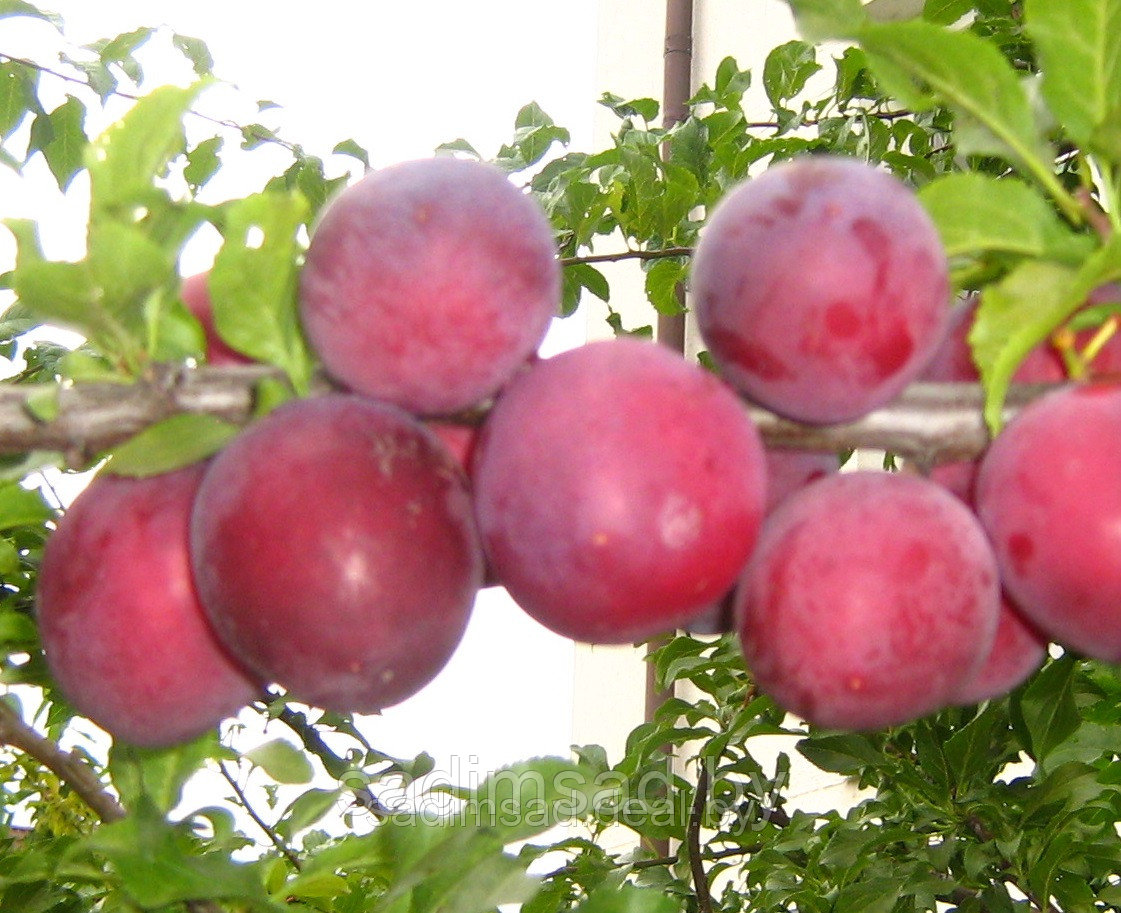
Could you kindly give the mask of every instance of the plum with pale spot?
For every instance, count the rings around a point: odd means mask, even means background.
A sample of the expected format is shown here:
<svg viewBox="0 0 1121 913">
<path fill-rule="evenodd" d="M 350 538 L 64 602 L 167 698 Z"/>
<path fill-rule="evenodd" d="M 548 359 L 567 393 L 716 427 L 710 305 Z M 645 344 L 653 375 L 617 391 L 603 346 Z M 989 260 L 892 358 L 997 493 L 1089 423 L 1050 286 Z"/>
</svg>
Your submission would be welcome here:
<svg viewBox="0 0 1121 913">
<path fill-rule="evenodd" d="M 331 375 L 350 390 L 394 403 L 416 414 L 439 415 L 461 411 L 492 397 L 538 347 L 560 305 L 560 270 L 551 224 L 535 199 L 516 188 L 498 168 L 475 161 L 437 158 L 397 164 L 374 172 L 344 190 L 329 203 L 315 227 L 300 278 L 300 316 L 309 341 Z"/>
<path fill-rule="evenodd" d="M 943 338 L 951 305 L 946 257 L 935 227 L 909 188 L 893 176 L 859 160 L 816 155 L 779 165 L 733 189 L 717 207 L 701 233 L 691 273 L 699 329 L 720 371 L 735 386 L 761 405 L 788 417 L 808 422 L 828 423 L 854 419 L 895 398 L 920 373 Z"/>
<path fill-rule="evenodd" d="M 1095 383 L 1057 390 L 1025 407 L 992 442 L 982 462 L 975 493 L 976 510 L 994 546 L 1007 592 L 1024 615 L 1048 638 L 1100 660 L 1121 663 L 1121 385 Z"/>
<path fill-rule="evenodd" d="M 719 379 L 662 346 L 627 338 L 592 343 L 539 362 L 508 385 L 484 424 L 474 455 L 473 478 L 477 515 L 486 553 L 497 578 L 532 617 L 557 633 L 588 643 L 635 642 L 682 625 L 708 610 L 731 588 L 751 551 L 765 503 L 766 474 L 761 440 L 742 403 Z"/>
<path fill-rule="evenodd" d="M 905 723 L 950 705 L 965 682 L 978 672 L 995 639 L 1001 594 L 995 557 L 978 522 L 961 502 L 931 482 L 899 474 L 868 471 L 838 474 L 818 481 L 789 498 L 766 522 L 737 592 L 736 614 L 745 657 L 756 684 L 786 709 L 815 724 L 831 728 L 872 729 Z"/>
<path fill-rule="evenodd" d="M 437 437 L 397 407 L 349 394 L 330 394 L 287 403 L 246 429 L 215 457 L 200 486 L 191 521 L 192 560 L 200 597 L 219 637 L 262 679 L 282 684 L 295 699 L 333 711 L 370 713 L 395 704 L 417 692 L 442 669 L 460 641 L 483 574 L 482 557 L 463 470 Z"/>
</svg>

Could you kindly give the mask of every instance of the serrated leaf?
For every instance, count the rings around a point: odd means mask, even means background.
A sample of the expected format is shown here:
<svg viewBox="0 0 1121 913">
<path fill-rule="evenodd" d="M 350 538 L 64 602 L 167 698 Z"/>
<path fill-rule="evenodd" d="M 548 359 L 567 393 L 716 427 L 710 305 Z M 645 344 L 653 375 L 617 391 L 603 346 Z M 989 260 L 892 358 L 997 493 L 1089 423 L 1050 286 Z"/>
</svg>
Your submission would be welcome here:
<svg viewBox="0 0 1121 913">
<path fill-rule="evenodd" d="M 312 766 L 305 753 L 285 740 L 276 739 L 243 753 L 243 757 L 262 769 L 273 779 L 279 783 L 292 784 L 303 784 L 309 782 L 314 774 Z"/>
<path fill-rule="evenodd" d="M 1000 154 L 1023 167 L 1061 203 L 1077 210 L 1053 173 L 1051 158 L 1042 141 L 1042 130 L 1019 76 L 994 44 L 966 31 L 952 31 L 921 19 L 886 25 L 869 25 L 860 30 L 860 41 L 878 78 L 907 104 L 921 111 L 939 102 L 949 107 L 957 117 L 980 127 L 966 136 L 959 130 L 956 136 L 959 153 Z M 970 137 L 981 137 L 979 142 L 966 142 Z"/>
<path fill-rule="evenodd" d="M 1121 239 L 1114 235 L 1087 259 L 1078 270 L 1047 261 L 1025 261 L 1002 280 L 983 289 L 979 308 L 969 335 L 969 341 L 985 390 L 985 418 L 991 433 L 996 435 L 1003 425 L 1003 406 L 1012 376 L 1029 351 L 1045 339 L 1083 305 L 1094 289 L 1121 276 Z"/>
<path fill-rule="evenodd" d="M 949 256 L 974 255 L 984 252 L 996 252 L 1079 263 L 1094 245 L 1092 237 L 1075 235 L 1060 219 L 1046 200 L 1032 187 L 1014 178 L 998 178 L 975 172 L 962 172 L 941 176 L 920 189 L 919 198 L 933 219 Z"/>
<path fill-rule="evenodd" d="M 796 748 L 800 754 L 821 770 L 848 775 L 855 774 L 866 768 L 882 761 L 880 754 L 868 738 L 860 733 L 816 735 L 798 742 Z"/>
<path fill-rule="evenodd" d="M 683 313 L 684 308 L 677 294 L 678 285 L 683 282 L 689 265 L 682 259 L 672 258 L 654 260 L 645 271 L 645 288 L 648 299 L 660 314 L 675 315 Z"/>
<path fill-rule="evenodd" d="M 612 787 L 604 785 L 590 768 L 559 758 L 541 758 L 507 767 L 488 776 L 465 805 L 457 819 L 466 824 L 488 828 L 501 835 L 504 842 L 525 839 L 547 830 L 562 820 L 588 814 L 596 804 L 603 801 L 612 794 Z"/>
<path fill-rule="evenodd" d="M 62 19 L 58 15 L 42 11 L 32 4 L 23 0 L 0 0 L 0 19 L 12 17 L 23 16 L 39 19 L 50 23 L 60 30 L 62 26 Z"/>
<path fill-rule="evenodd" d="M 121 476 L 144 477 L 162 474 L 194 463 L 214 455 L 240 431 L 239 427 L 212 415 L 184 413 L 169 418 L 145 429 L 111 451 L 107 472 Z"/>
<path fill-rule="evenodd" d="M 91 181 L 91 212 L 110 211 L 124 207 L 127 213 L 146 199 L 154 180 L 164 174 L 171 160 L 187 150 L 182 120 L 204 85 L 197 84 L 188 88 L 164 86 L 143 97 L 119 120 L 98 137 L 91 146 L 87 164 Z"/>
<path fill-rule="evenodd" d="M 201 142 L 187 153 L 184 171 L 184 178 L 195 192 L 216 174 L 222 164 L 219 154 L 224 143 L 222 137 L 212 137 Z"/>
<path fill-rule="evenodd" d="M 283 813 L 275 828 L 280 837 L 290 840 L 300 831 L 311 826 L 323 818 L 331 810 L 340 806 L 341 791 L 337 789 L 322 789 L 317 788 L 307 790 L 292 801 Z"/>
<path fill-rule="evenodd" d="M 1049 753 L 1071 735 L 1080 725 L 1081 719 L 1076 706 L 1073 692 L 1074 658 L 1068 655 L 1047 665 L 1028 685 L 1021 694 L 1019 703 L 1021 716 L 1030 739 L 1030 751 L 1037 763 L 1044 764 Z"/>
<path fill-rule="evenodd" d="M 773 107 L 778 110 L 784 102 L 800 94 L 810 76 L 823 69 L 816 59 L 816 49 L 811 45 L 801 41 L 790 41 L 771 50 L 765 61 L 763 72 L 763 82 L 766 93 Z"/>
<path fill-rule="evenodd" d="M 85 106 L 75 97 L 71 96 L 51 112 L 38 114 L 32 124 L 27 153 L 41 152 L 60 189 L 65 190 L 82 167 L 88 143 L 84 130 Z"/>
<path fill-rule="evenodd" d="M 888 877 L 874 877 L 869 879 L 856 882 L 842 887 L 836 898 L 835 909 L 839 911 L 861 911 L 861 913 L 891 913 L 902 892 L 903 886 L 898 878 Z"/>
<path fill-rule="evenodd" d="M 867 15 L 864 11 L 860 0 L 786 0 L 794 13 L 799 34 L 807 41 L 814 43 L 833 38 L 852 38 L 867 21 Z"/>
<path fill-rule="evenodd" d="M 301 249 L 297 235 L 309 216 L 309 206 L 299 193 L 272 192 L 254 195 L 232 203 L 226 213 L 224 229 L 225 241 L 216 258 L 207 280 L 218 334 L 235 349 L 259 361 L 275 365 L 286 371 L 297 391 L 306 392 L 311 372 L 311 359 L 301 332 L 296 305 L 297 276 Z"/>
<path fill-rule="evenodd" d="M 172 37 L 172 45 L 181 52 L 191 64 L 196 75 L 201 79 L 211 75 L 214 62 L 213 57 L 206 43 L 201 39 L 176 33 Z"/>
<path fill-rule="evenodd" d="M 359 161 L 365 168 L 370 169 L 370 163 L 368 151 L 356 141 L 352 139 L 347 139 L 336 144 L 332 150 L 333 154 L 349 156 Z"/>
<path fill-rule="evenodd" d="M 12 62 L 0 62 L 0 138 L 7 137 L 19 127 L 29 113 L 40 110 L 35 90 L 38 73 L 25 66 Z"/>
<path fill-rule="evenodd" d="M 1097 130 L 1121 116 L 1121 0 L 1027 0 L 1024 12 L 1027 32 L 1034 42 L 1040 58 L 1043 94 L 1052 112 L 1074 141 L 1083 146 L 1092 145 Z M 1117 160 L 1116 149 L 1112 159 Z"/>
</svg>

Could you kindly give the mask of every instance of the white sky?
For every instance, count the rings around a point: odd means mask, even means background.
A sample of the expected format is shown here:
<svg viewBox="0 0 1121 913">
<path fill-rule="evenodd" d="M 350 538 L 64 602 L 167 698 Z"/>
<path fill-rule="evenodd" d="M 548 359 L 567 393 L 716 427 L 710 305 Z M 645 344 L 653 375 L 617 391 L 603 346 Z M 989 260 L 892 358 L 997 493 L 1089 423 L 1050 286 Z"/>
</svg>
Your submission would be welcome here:
<svg viewBox="0 0 1121 913">
<path fill-rule="evenodd" d="M 595 0 L 574 0 L 563 7 L 513 0 L 370 2 L 319 0 L 315 3 L 197 0 L 190 3 L 161 0 L 43 0 L 66 19 L 70 33 L 80 44 L 145 25 L 167 24 L 181 33 L 207 40 L 215 59 L 215 73 L 239 85 L 240 94 L 218 88 L 207 93 L 199 105 L 217 116 L 247 123 L 257 118 L 255 100 L 268 98 L 284 107 L 259 116 L 263 123 L 324 156 L 338 140 L 353 137 L 370 149 L 375 165 L 429 155 L 438 143 L 465 136 L 487 155 L 510 137 L 517 108 L 533 99 L 573 133 L 574 146 L 589 148 L 595 100 L 606 87 L 593 86 L 596 33 Z M 460 780 L 527 756 L 568 752 L 571 735 L 572 644 L 545 631 L 492 590 L 481 599 L 465 642 L 439 679 L 413 699 L 364 724 L 364 730 L 379 749 L 401 757 L 428 750 Z M 48 254 L 58 257 L 80 256 L 84 205 L 79 181 L 70 200 L 62 200 L 42 168 L 21 182 L 0 168 L 0 217 L 33 216 L 46 226 Z M 42 56 L 48 26 L 20 20 L 1 20 L 0 52 Z M 260 188 L 264 156 L 259 154 L 223 175 L 221 190 L 228 197 Z M 184 274 L 207 268 L 212 251 L 203 244 L 184 257 Z M 153 60 L 148 73 L 183 82 L 190 75 L 179 61 L 163 76 L 168 61 Z M 0 272 L 10 267 L 11 241 L 0 231 Z M 246 737 L 247 747 L 267 738 L 289 734 L 279 726 Z M 555 344 L 574 344 L 583 330 L 572 325 Z"/>
</svg>

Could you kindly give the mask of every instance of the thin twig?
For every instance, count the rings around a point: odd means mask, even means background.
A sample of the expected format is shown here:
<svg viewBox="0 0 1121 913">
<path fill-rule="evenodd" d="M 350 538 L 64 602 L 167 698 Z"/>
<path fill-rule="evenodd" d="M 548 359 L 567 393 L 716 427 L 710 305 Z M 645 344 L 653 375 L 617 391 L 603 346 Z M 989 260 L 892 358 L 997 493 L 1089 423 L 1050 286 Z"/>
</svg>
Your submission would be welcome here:
<svg viewBox="0 0 1121 913">
<path fill-rule="evenodd" d="M 633 259 L 645 261 L 690 256 L 694 253 L 694 247 L 682 246 L 651 250 L 630 250 L 613 253 L 570 256 L 559 258 L 559 263 L 563 266 L 598 263 L 617 262 Z"/>
<path fill-rule="evenodd" d="M 221 774 L 232 788 L 239 803 L 251 818 L 266 835 L 277 849 L 288 861 L 297 872 L 301 870 L 301 862 L 294 852 L 285 842 L 271 825 L 266 822 L 253 807 L 242 788 L 224 763 L 220 761 L 218 765 Z"/>
<path fill-rule="evenodd" d="M 316 728 L 303 713 L 284 705 L 274 717 L 286 725 L 295 734 L 299 737 L 306 750 L 318 757 L 329 775 L 349 787 L 356 804 L 380 820 L 388 816 L 390 812 L 366 784 L 352 785 L 348 780 L 347 775 L 352 769 L 352 765 L 329 746 Z M 281 695 L 266 689 L 263 699 L 269 705 Z"/>
<path fill-rule="evenodd" d="M 108 823 L 125 818 L 125 809 L 81 756 L 75 752 L 66 752 L 55 742 L 43 736 L 25 722 L 15 710 L 4 701 L 0 701 L 0 743 L 11 746 L 34 758 L 68 785 L 103 822 Z"/>
<path fill-rule="evenodd" d="M 305 154 L 299 145 L 286 141 L 271 131 L 263 133 L 252 126 L 244 126 L 232 120 L 217 118 L 191 109 L 186 112 L 201 120 L 223 128 L 236 131 L 247 137 L 264 142 L 274 143 L 289 151 L 297 158 L 303 158 Z M 73 84 L 81 86 L 94 93 L 99 94 L 88 80 L 71 74 L 64 73 L 31 60 L 0 52 L 0 60 L 6 61 L 33 69 L 39 72 Z M 131 101 L 139 101 L 142 96 L 115 87 L 109 92 L 112 96 Z"/>
<path fill-rule="evenodd" d="M 712 913 L 712 901 L 701 846 L 701 832 L 706 804 L 708 800 L 709 778 L 708 764 L 703 757 L 699 761 L 699 770 L 686 835 L 686 847 L 697 900 L 698 913 Z"/>
</svg>

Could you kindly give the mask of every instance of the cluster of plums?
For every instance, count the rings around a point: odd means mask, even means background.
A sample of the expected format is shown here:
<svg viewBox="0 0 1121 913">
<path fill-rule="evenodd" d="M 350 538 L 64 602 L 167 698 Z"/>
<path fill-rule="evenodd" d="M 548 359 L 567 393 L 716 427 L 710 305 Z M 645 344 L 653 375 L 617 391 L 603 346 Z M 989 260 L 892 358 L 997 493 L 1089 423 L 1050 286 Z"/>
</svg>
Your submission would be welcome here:
<svg viewBox="0 0 1121 913">
<path fill-rule="evenodd" d="M 628 338 L 592 343 L 545 360 L 533 358 L 559 300 L 560 273 L 552 230 L 539 206 L 488 165 L 448 158 L 405 163 L 370 174 L 333 199 L 314 229 L 301 274 L 299 307 L 304 332 L 338 391 L 292 401 L 254 422 L 209 462 L 148 479 L 99 476 L 61 518 L 43 556 L 39 595 L 41 636 L 53 676 L 75 707 L 120 739 L 144 745 L 172 744 L 203 732 L 277 682 L 295 700 L 342 712 L 371 712 L 403 700 L 432 680 L 456 649 L 479 587 L 497 581 L 533 618 L 562 635 L 595 643 L 633 642 L 699 622 L 734 591 L 735 622 L 757 685 L 804 719 L 830 727 L 876 728 L 1006 692 L 1040 664 L 1048 639 L 1111 661 L 1121 654 L 1121 389 L 1097 385 L 1065 390 L 1031 406 L 998 437 L 982 465 L 955 468 L 956 496 L 935 481 L 894 473 L 837 473 L 834 455 L 766 452 L 740 395 L 791 418 L 820 423 L 852 419 L 890 401 L 912 380 L 974 378 L 937 233 L 912 193 L 893 177 L 859 161 L 815 156 L 778 166 L 731 191 L 702 233 L 691 277 L 696 316 L 719 375 L 653 343 Z M 205 276 L 187 280 L 182 296 L 207 325 Z M 239 358 L 211 338 L 211 361 Z M 462 419 L 484 414 L 478 429 Z"/>
</svg>

